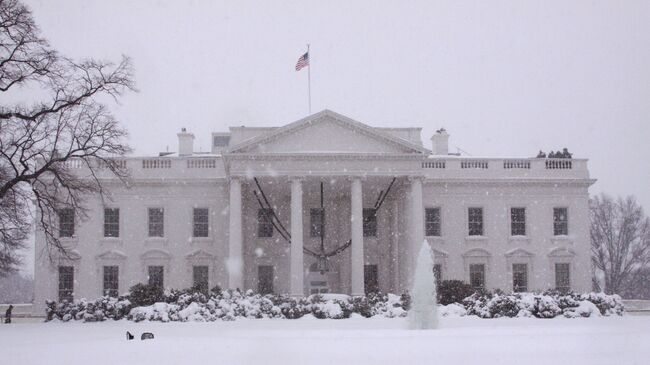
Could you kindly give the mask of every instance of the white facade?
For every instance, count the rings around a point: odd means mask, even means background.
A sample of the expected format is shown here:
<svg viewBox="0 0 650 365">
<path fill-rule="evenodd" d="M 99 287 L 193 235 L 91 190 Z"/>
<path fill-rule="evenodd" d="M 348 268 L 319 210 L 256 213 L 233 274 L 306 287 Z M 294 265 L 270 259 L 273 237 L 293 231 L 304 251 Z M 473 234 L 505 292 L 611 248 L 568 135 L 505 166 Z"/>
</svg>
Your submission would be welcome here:
<svg viewBox="0 0 650 365">
<path fill-rule="evenodd" d="M 586 159 L 515 159 L 471 158 L 448 155 L 446 132 L 435 134 L 431 150 L 422 145 L 419 128 L 374 128 L 327 110 L 279 128 L 230 128 L 230 133 L 213 133 L 212 154 L 193 154 L 193 135 L 185 131 L 178 134 L 181 153 L 159 157 L 124 158 L 122 163 L 132 172 L 128 188 L 106 174 L 110 195 L 103 201 L 96 196 L 89 199 L 89 219 L 76 221 L 74 236 L 61 239 L 73 250 L 70 258 L 50 259 L 44 248 L 43 233 L 36 231 L 35 306 L 42 310 L 45 299 L 58 300 L 61 286 L 71 285 L 74 298 L 94 298 L 102 295 L 106 286 L 105 266 L 117 266 L 117 289 L 121 294 L 137 283 L 150 281 L 150 265 L 163 267 L 162 284 L 167 288 L 192 287 L 199 267 L 207 267 L 209 287 L 240 288 L 298 295 L 327 291 L 359 295 L 370 288 L 399 293 L 409 289 L 415 255 L 424 239 L 431 245 L 443 280 L 456 279 L 482 284 L 488 289 L 513 290 L 513 265 L 525 273 L 524 290 L 542 290 L 567 285 L 575 291 L 590 291 L 591 281 L 588 211 L 588 187 L 595 181 L 589 178 Z M 312 233 L 312 209 L 321 207 L 321 182 L 323 187 L 324 229 L 324 252 L 331 252 L 351 240 L 351 245 L 327 260 L 329 271 L 313 270 L 319 261 L 312 253 L 321 253 L 321 237 Z M 270 231 L 260 226 L 260 201 L 265 204 L 254 179 L 258 180 L 264 194 L 291 238 L 287 242 L 274 227 L 271 237 L 259 237 Z M 119 208 L 118 237 L 106 237 L 104 208 Z M 149 209 L 163 208 L 162 237 L 151 237 L 152 229 Z M 370 217 L 364 233 L 364 209 L 374 207 L 380 194 L 386 195 L 376 217 L 376 235 L 372 234 L 373 221 Z M 194 237 L 196 224 L 200 232 L 206 225 L 194 218 L 196 207 L 208 209 L 207 237 Z M 59 266 L 72 267 L 72 284 L 66 284 Z M 84 175 L 82 166 L 70 165 Z"/>
</svg>

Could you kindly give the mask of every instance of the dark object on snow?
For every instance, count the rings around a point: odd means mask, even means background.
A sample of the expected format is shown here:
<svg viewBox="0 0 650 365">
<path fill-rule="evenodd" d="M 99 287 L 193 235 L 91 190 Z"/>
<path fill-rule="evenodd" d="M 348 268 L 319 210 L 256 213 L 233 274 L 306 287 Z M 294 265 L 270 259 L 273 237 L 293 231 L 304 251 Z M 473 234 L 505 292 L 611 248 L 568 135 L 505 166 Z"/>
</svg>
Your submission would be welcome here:
<svg viewBox="0 0 650 365">
<path fill-rule="evenodd" d="M 126 333 L 126 339 L 129 340 L 133 340 L 134 338 L 134 337 L 128 330 Z"/>
<path fill-rule="evenodd" d="M 572 154 L 567 151 L 569 150 L 565 147 L 562 152 L 562 157 L 565 158 L 571 159 L 572 158 Z"/>
<path fill-rule="evenodd" d="M 11 323 L 11 319 L 12 313 L 13 307 L 14 309 L 13 305 L 9 305 L 8 309 L 6 311 L 5 315 L 5 319 L 4 323 L 9 324 Z"/>
<path fill-rule="evenodd" d="M 537 156 L 535 157 L 538 158 L 546 158 L 546 153 L 540 150 Z"/>
<path fill-rule="evenodd" d="M 155 339 L 153 334 L 148 332 L 143 332 L 141 336 L 141 340 Z"/>
</svg>

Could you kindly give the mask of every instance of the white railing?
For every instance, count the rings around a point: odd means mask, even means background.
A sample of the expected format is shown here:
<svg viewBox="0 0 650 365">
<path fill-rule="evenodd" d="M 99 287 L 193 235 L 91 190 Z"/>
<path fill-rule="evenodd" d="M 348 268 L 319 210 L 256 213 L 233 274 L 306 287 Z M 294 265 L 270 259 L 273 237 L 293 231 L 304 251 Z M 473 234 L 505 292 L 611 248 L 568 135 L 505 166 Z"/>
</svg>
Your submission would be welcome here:
<svg viewBox="0 0 650 365">
<path fill-rule="evenodd" d="M 503 163 L 503 168 L 506 169 L 530 169 L 531 166 L 530 161 L 526 160 L 505 160 Z"/>
<path fill-rule="evenodd" d="M 551 159 L 553 158 L 545 160 L 545 165 L 546 169 L 572 169 L 573 167 L 572 160 L 570 159 Z"/>
<path fill-rule="evenodd" d="M 62 162 L 63 166 L 70 169 L 79 169 L 83 167 L 84 166 L 84 162 L 80 159 L 76 158 L 72 158 Z"/>
<path fill-rule="evenodd" d="M 445 161 L 428 161 L 422 163 L 422 168 L 433 169 L 444 169 L 446 168 L 446 164 Z"/>
<path fill-rule="evenodd" d="M 142 162 L 142 168 L 145 169 L 167 169 L 171 168 L 171 160 L 169 159 L 143 159 Z"/>
<path fill-rule="evenodd" d="M 464 169 L 488 169 L 488 161 L 482 160 L 468 160 L 466 161 L 461 161 L 461 168 Z"/>
<path fill-rule="evenodd" d="M 217 167 L 216 159 L 208 159 L 202 158 L 200 159 L 188 159 L 187 162 L 187 168 L 212 169 L 213 169 Z"/>
</svg>

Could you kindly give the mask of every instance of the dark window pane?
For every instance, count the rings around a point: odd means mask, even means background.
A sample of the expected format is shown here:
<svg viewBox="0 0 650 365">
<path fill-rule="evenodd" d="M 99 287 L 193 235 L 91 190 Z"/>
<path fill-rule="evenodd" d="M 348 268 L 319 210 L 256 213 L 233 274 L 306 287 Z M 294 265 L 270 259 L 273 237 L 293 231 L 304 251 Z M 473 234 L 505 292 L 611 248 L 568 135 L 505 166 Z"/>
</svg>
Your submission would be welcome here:
<svg viewBox="0 0 650 365">
<path fill-rule="evenodd" d="M 483 208 L 468 208 L 468 224 L 469 232 L 468 232 L 470 236 L 483 236 Z"/>
<path fill-rule="evenodd" d="M 485 264 L 469 264 L 470 278 L 470 285 L 476 290 L 485 289 Z"/>
<path fill-rule="evenodd" d="M 149 237 L 164 237 L 164 208 L 148 208 L 148 219 Z"/>
<path fill-rule="evenodd" d="M 373 208 L 363 208 L 363 233 L 364 237 L 377 237 L 377 211 Z"/>
<path fill-rule="evenodd" d="M 364 265 L 364 289 L 366 294 L 370 293 L 374 293 L 379 291 L 378 275 L 378 265 Z"/>
<path fill-rule="evenodd" d="M 58 211 L 59 221 L 59 237 L 74 237 L 75 226 L 74 213 L 74 209 L 70 208 L 63 208 Z"/>
<path fill-rule="evenodd" d="M 103 266 L 103 295 L 113 297 L 118 297 L 119 281 L 119 270 L 118 266 Z"/>
<path fill-rule="evenodd" d="M 258 210 L 258 237 L 272 237 L 274 228 L 273 229 L 272 213 L 271 209 L 262 208 Z"/>
<path fill-rule="evenodd" d="M 149 266 L 148 269 L 148 284 L 157 287 L 161 289 L 164 289 L 164 267 L 162 266 Z"/>
<path fill-rule="evenodd" d="M 311 208 L 310 211 L 310 237 L 321 237 L 322 234 L 324 234 L 324 225 L 325 213 L 323 208 Z"/>
<path fill-rule="evenodd" d="M 527 264 L 513 264 L 513 292 L 524 292 L 528 291 Z"/>
<path fill-rule="evenodd" d="M 273 293 L 274 287 L 273 289 L 274 275 L 274 266 L 262 265 L 258 267 L 258 292 L 261 294 L 268 294 Z"/>
<path fill-rule="evenodd" d="M 58 288 L 59 300 L 60 302 L 65 300 L 71 302 L 73 299 L 74 277 L 74 270 L 72 266 L 59 266 L 58 270 L 59 272 L 59 290 Z"/>
<path fill-rule="evenodd" d="M 526 212 L 525 208 L 511 208 L 511 236 L 526 236 Z"/>
<path fill-rule="evenodd" d="M 440 208 L 425 208 L 425 232 L 426 236 L 441 236 L 440 210 Z"/>
<path fill-rule="evenodd" d="M 119 212 L 120 212 L 118 208 L 104 208 L 104 237 L 119 237 Z"/>
<path fill-rule="evenodd" d="M 568 235 L 568 213 L 567 208 L 554 208 L 553 213 L 554 231 L 554 235 Z"/>
<path fill-rule="evenodd" d="M 209 266 L 193 266 L 193 287 L 201 291 L 207 294 L 209 286 Z"/>
<path fill-rule="evenodd" d="M 209 233 L 209 208 L 194 208 L 193 213 L 193 237 L 208 237 Z"/>
<path fill-rule="evenodd" d="M 555 275 L 556 289 L 560 291 L 570 291 L 570 267 L 569 263 L 555 263 Z"/>
</svg>

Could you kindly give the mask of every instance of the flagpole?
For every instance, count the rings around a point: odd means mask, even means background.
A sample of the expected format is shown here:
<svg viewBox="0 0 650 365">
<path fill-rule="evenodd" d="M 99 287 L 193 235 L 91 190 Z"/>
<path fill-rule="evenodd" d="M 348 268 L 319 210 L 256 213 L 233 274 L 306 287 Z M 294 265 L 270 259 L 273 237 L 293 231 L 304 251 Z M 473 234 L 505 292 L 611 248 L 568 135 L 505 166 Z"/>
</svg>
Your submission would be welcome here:
<svg viewBox="0 0 650 365">
<path fill-rule="evenodd" d="M 310 80 L 311 60 L 311 56 L 309 53 L 310 46 L 311 45 L 307 44 L 307 49 L 308 61 L 309 63 L 307 69 L 308 67 L 308 97 L 309 115 L 311 115 L 312 114 L 311 109 L 311 84 Z"/>
</svg>

